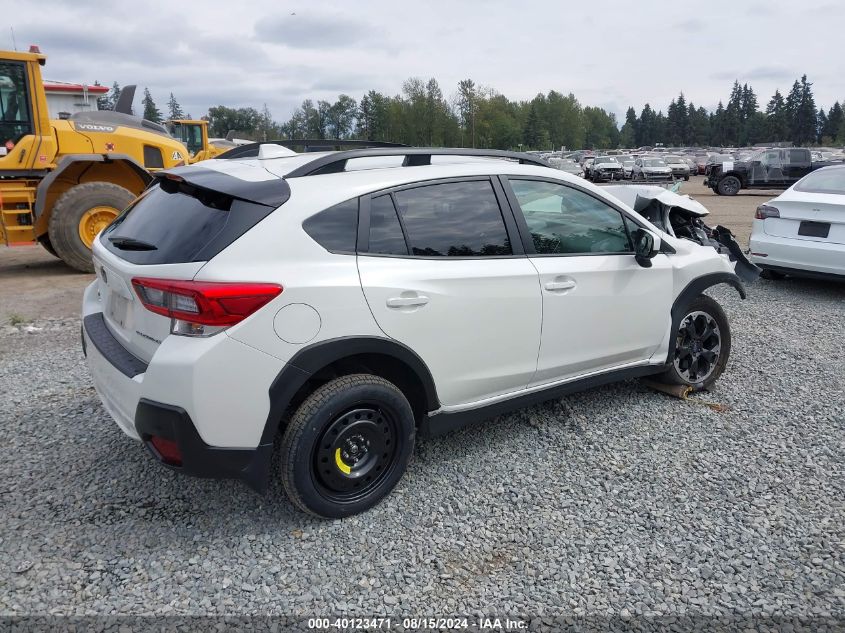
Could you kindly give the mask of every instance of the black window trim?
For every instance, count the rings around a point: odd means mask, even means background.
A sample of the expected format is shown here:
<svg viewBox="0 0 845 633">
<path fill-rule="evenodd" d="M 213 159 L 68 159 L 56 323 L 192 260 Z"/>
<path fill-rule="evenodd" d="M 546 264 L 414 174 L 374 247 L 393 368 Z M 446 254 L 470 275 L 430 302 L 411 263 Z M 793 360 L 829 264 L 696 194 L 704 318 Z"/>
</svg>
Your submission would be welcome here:
<svg viewBox="0 0 845 633">
<path fill-rule="evenodd" d="M 36 135 L 38 124 L 33 116 L 32 106 L 34 102 L 31 75 L 30 70 L 26 62 L 17 60 L 4 60 L 5 64 L 21 66 L 23 70 L 24 87 L 26 99 L 26 109 L 30 131 L 13 140 L 16 145 L 25 137 L 31 135 Z M 19 120 L 9 122 L 10 125 L 22 122 Z M 36 155 L 40 148 L 40 142 L 34 153 Z"/>
<path fill-rule="evenodd" d="M 497 178 L 489 175 L 476 175 L 431 179 L 407 183 L 372 192 L 361 197 L 359 218 L 358 255 L 370 257 L 378 257 L 443 261 L 510 259 L 526 257 L 523 243 L 511 207 Z M 396 192 L 434 185 L 461 182 L 476 182 L 485 181 L 490 183 L 497 201 L 512 252 L 510 255 L 440 256 L 430 256 L 414 255 L 395 199 Z M 372 199 L 386 194 L 390 195 L 400 223 L 408 252 L 408 255 L 394 254 L 369 253 L 370 206 Z"/>
<path fill-rule="evenodd" d="M 556 253 L 537 253 L 528 227 L 517 198 L 509 182 L 509 178 L 516 180 L 529 180 L 564 186 L 583 193 L 613 209 L 621 214 L 630 245 L 634 245 L 631 227 L 629 222 L 639 228 L 651 230 L 639 220 L 631 216 L 625 209 L 614 203 L 595 195 L 595 193 L 577 184 L 549 178 L 530 175 L 514 174 L 499 176 L 520 232 L 520 236 L 526 253 L 530 257 L 573 257 L 596 256 L 631 256 L 635 254 L 633 250 L 625 252 Z M 673 253 L 674 248 L 667 244 Z M 661 239 L 661 243 L 665 245 L 665 241 Z M 664 252 L 662 247 L 660 252 Z"/>
</svg>

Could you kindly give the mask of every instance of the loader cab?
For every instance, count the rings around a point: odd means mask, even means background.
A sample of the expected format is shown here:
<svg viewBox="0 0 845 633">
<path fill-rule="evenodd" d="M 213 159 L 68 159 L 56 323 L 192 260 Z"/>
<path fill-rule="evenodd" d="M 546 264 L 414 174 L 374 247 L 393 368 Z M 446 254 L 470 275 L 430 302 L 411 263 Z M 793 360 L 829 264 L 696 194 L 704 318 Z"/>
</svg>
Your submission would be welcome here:
<svg viewBox="0 0 845 633">
<path fill-rule="evenodd" d="M 0 154 L 4 154 L 13 148 L 23 137 L 34 133 L 30 103 L 26 68 L 24 62 L 2 61 L 0 65 L 0 144 L 2 148 Z"/>
<path fill-rule="evenodd" d="M 46 59 L 36 48 L 34 52 L 26 53 L 0 51 L 0 171 L 12 170 L 18 172 L 47 168 L 54 158 L 56 144 L 51 132 L 45 94 L 42 83 L 40 69 Z"/>
<path fill-rule="evenodd" d="M 170 136 L 177 140 L 181 141 L 186 147 L 192 160 L 197 159 L 208 150 L 208 143 L 207 122 L 194 120 L 169 120 L 165 124 Z"/>
</svg>

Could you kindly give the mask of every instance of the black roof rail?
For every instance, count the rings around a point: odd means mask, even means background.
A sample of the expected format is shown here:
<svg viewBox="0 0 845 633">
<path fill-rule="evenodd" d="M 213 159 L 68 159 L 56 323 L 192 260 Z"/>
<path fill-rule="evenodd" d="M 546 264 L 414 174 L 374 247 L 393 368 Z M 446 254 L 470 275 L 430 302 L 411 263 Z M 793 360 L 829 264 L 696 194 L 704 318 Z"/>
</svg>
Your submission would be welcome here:
<svg viewBox="0 0 845 633">
<path fill-rule="evenodd" d="M 286 139 L 257 142 L 243 145 L 230 149 L 214 158 L 219 159 L 250 158 L 257 158 L 261 145 L 277 145 L 290 148 L 297 147 L 304 147 L 306 151 L 335 150 L 342 147 L 369 148 L 376 147 L 382 148 L 403 147 L 409 147 L 405 144 L 380 141 L 374 141 L 351 139 L 344 140 L 340 139 Z"/>
<path fill-rule="evenodd" d="M 292 178 L 315 175 L 344 172 L 348 160 L 362 158 L 388 156 L 404 156 L 402 166 L 416 166 L 431 165 L 431 156 L 459 156 L 510 159 L 520 163 L 546 167 L 550 167 L 548 162 L 540 158 L 525 153 L 502 150 L 475 149 L 463 148 L 429 148 L 409 147 L 407 148 L 376 148 L 342 151 L 318 157 L 286 174 L 285 178 Z"/>
</svg>

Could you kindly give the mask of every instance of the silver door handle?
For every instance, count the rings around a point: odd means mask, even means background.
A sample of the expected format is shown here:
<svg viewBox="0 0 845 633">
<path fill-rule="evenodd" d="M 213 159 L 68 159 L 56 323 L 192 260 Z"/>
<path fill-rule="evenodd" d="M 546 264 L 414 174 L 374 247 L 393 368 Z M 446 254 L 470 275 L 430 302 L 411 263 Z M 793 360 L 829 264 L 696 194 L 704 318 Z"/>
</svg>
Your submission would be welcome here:
<svg viewBox="0 0 845 633">
<path fill-rule="evenodd" d="M 576 282 L 572 280 L 568 280 L 564 281 L 555 281 L 547 282 L 544 286 L 546 290 L 552 291 L 563 290 L 567 290 L 572 289 L 576 287 Z"/>
<path fill-rule="evenodd" d="M 386 304 L 388 307 L 392 308 L 413 307 L 426 305 L 429 301 L 428 297 L 424 295 L 419 295 L 412 297 L 396 297 L 387 299 Z"/>
</svg>

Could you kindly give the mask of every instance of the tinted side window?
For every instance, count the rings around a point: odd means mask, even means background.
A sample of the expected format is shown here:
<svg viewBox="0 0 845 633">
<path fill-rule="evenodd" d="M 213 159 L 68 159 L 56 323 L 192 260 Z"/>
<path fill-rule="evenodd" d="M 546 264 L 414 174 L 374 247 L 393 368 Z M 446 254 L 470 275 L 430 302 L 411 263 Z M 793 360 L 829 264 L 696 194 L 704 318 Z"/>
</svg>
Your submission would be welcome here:
<svg viewBox="0 0 845 633">
<path fill-rule="evenodd" d="M 395 196 L 413 256 L 486 256 L 511 255 L 512 251 L 501 212 L 492 185 L 489 181 L 471 181 L 430 185 L 396 192 Z"/>
<path fill-rule="evenodd" d="M 793 164 L 797 164 L 806 163 L 810 161 L 807 150 L 797 150 L 793 149 L 788 151 L 789 158 L 789 162 Z"/>
<path fill-rule="evenodd" d="M 354 253 L 356 245 L 358 216 L 358 202 L 356 198 L 326 209 L 307 219 L 303 224 L 303 228 L 309 236 L 327 250 L 331 252 L 341 252 Z"/>
<path fill-rule="evenodd" d="M 399 220 L 390 195 L 385 195 L 372 199 L 370 209 L 369 246 L 367 251 L 372 254 L 383 254 L 408 255 L 407 247 Z"/>
<path fill-rule="evenodd" d="M 532 236 L 537 254 L 629 253 L 632 249 L 624 220 L 620 212 L 601 201 L 576 189 L 555 183 L 514 179 L 510 182 Z"/>
</svg>

